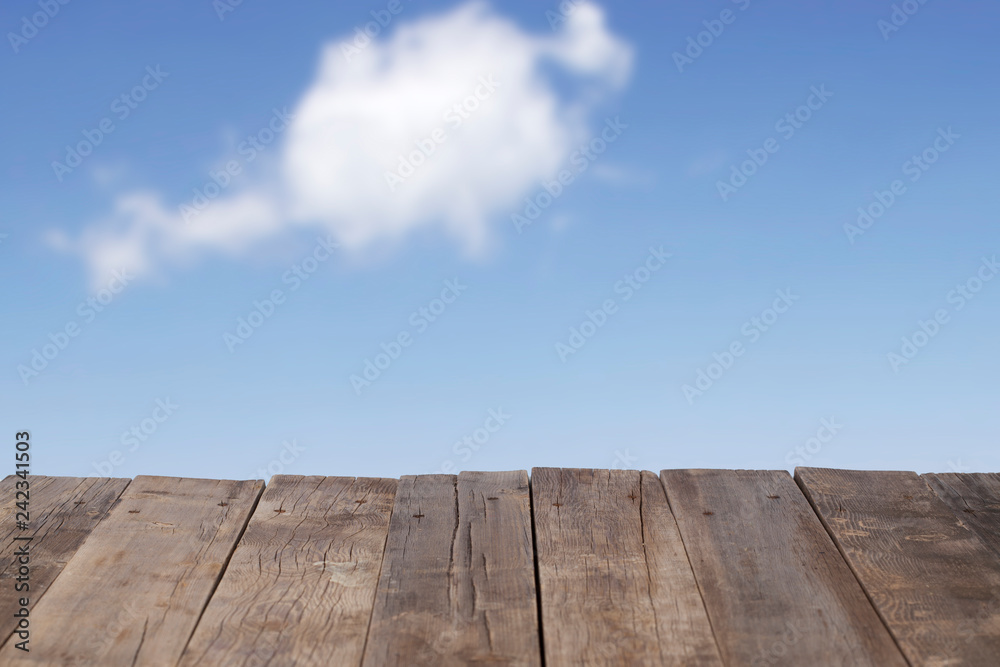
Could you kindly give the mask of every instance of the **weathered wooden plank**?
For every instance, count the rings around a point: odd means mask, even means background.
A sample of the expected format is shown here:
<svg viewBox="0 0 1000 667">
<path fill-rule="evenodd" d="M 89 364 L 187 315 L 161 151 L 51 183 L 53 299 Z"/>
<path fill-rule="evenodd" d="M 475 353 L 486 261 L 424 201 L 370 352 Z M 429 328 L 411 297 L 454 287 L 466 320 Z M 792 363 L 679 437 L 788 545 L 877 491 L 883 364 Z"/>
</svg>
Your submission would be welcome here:
<svg viewBox="0 0 1000 667">
<path fill-rule="evenodd" d="M 870 472 L 800 468 L 796 472 L 797 479 L 908 659 L 915 665 L 995 665 L 1000 654 L 1000 559 L 957 519 L 955 515 L 914 472 Z"/>
<path fill-rule="evenodd" d="M 545 657 L 548 665 L 722 665 L 711 629 L 661 485 L 654 474 L 635 471 L 535 468 L 531 480 Z"/>
<path fill-rule="evenodd" d="M 367 667 L 430 665 L 541 665 L 534 574 L 529 491 L 526 471 L 488 473 L 462 472 L 457 479 L 450 475 L 407 476 L 400 480 L 363 664 Z"/>
<path fill-rule="evenodd" d="M 662 479 L 726 663 L 736 665 L 786 665 L 901 666 L 907 665 L 840 553 L 792 479 L 786 471 L 663 470 Z"/>
<path fill-rule="evenodd" d="M 723 664 L 710 622 L 673 514 L 663 487 L 655 472 L 643 471 L 640 478 L 641 493 L 640 516 L 648 575 L 649 596 L 655 616 L 662 665 L 711 666 Z"/>
<path fill-rule="evenodd" d="M 181 660 L 183 666 L 213 665 L 254 666 L 260 665 L 337 666 L 360 665 L 376 589 L 397 482 L 393 479 L 283 476 L 272 477 Z"/>
<path fill-rule="evenodd" d="M 264 483 L 139 476 L 128 486 L 107 517 L 96 526 L 32 613 L 32 651 L 27 657 L 9 643 L 0 651 L 0 664 L 69 665 L 175 665 L 258 499 Z"/>
<path fill-rule="evenodd" d="M 924 479 L 937 494 L 952 510 L 963 524 L 976 535 L 1000 557 L 1000 473 L 941 473 L 923 475 Z"/>
<path fill-rule="evenodd" d="M 30 612 L 97 524 L 106 516 L 112 505 L 129 483 L 128 479 L 28 476 L 29 529 L 18 530 L 15 519 L 16 503 L 26 498 L 16 494 L 26 486 L 21 478 L 12 475 L 0 482 L 0 539 L 5 551 L 0 567 L 0 646 L 11 636 L 19 620 L 13 616 L 20 608 L 19 600 L 23 597 L 29 601 L 28 608 Z M 29 580 L 17 582 L 19 563 L 14 554 L 26 544 L 28 552 Z M 15 584 L 27 585 L 28 589 L 19 593 L 15 590 Z"/>
</svg>

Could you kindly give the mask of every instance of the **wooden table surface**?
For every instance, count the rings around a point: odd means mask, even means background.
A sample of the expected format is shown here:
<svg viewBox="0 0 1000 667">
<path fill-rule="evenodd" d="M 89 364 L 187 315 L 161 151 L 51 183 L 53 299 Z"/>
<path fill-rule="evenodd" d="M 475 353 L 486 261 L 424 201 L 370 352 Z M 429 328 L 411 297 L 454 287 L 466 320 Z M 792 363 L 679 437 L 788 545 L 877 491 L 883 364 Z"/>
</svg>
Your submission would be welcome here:
<svg viewBox="0 0 1000 667">
<path fill-rule="evenodd" d="M 542 468 L 526 471 L 407 476 L 396 479 L 276 475 L 269 483 L 142 476 L 133 479 L 31 477 L 29 525 L 18 528 L 14 475 L 0 482 L 0 529 L 4 551 L 0 566 L 0 665 L 317 666 L 607 665 L 952 667 L 1000 665 L 1000 475 L 857 471 L 799 468 L 794 478 L 784 471 L 692 470 L 637 471 Z M 30 591 L 14 592 L 25 571 L 15 552 L 27 543 Z M 27 645 L 19 611 L 28 602 Z"/>
</svg>

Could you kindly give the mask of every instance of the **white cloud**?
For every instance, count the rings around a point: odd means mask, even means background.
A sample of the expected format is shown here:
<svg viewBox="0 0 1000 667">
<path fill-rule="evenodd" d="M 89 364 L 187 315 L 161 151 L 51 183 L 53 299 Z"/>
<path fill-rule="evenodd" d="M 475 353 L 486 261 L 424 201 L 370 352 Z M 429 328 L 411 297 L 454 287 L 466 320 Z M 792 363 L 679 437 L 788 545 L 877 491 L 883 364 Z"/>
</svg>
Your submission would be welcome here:
<svg viewBox="0 0 1000 667">
<path fill-rule="evenodd" d="M 602 11 L 592 4 L 579 5 L 559 32 L 536 37 L 494 13 L 486 4 L 472 2 L 442 15 L 400 25 L 387 40 L 376 41 L 348 58 L 342 47 L 351 37 L 328 44 L 323 50 L 317 77 L 293 111 L 291 124 L 279 139 L 277 168 L 226 189 L 186 225 L 176 206 L 165 206 L 157 193 L 122 193 L 111 216 L 85 229 L 78 240 L 55 236 L 56 244 L 83 254 L 96 284 L 112 269 L 127 267 L 139 274 L 157 272 L 165 265 L 185 260 L 207 250 L 238 254 L 290 228 L 310 224 L 336 236 L 346 250 L 361 251 L 380 243 L 398 242 L 418 228 L 441 228 L 472 255 L 486 247 L 491 239 L 490 221 L 505 220 L 521 199 L 559 169 L 575 146 L 587 136 L 588 114 L 607 94 L 625 85 L 631 68 L 631 47 L 607 31 Z M 554 67 L 572 75 L 574 91 L 560 94 L 545 73 Z M 399 160 L 423 162 L 410 173 Z M 420 145 L 434 152 L 421 160 Z"/>
</svg>

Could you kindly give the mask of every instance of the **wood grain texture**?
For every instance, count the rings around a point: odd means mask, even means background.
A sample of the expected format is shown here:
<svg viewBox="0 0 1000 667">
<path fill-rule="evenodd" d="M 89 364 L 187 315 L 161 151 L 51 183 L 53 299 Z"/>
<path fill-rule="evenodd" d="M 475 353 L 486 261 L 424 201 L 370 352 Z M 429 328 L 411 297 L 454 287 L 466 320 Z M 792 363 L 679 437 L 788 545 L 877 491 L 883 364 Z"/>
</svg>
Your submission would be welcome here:
<svg viewBox="0 0 1000 667">
<path fill-rule="evenodd" d="M 635 471 L 535 468 L 531 479 L 545 656 L 547 665 L 721 665 L 705 611 L 662 489 L 654 474 Z"/>
<path fill-rule="evenodd" d="M 673 514 L 668 503 L 664 488 L 655 473 L 643 470 L 640 478 L 641 492 L 640 515 L 649 581 L 649 595 L 657 625 L 661 665 L 714 666 L 723 664 L 707 613 Z"/>
<path fill-rule="evenodd" d="M 451 475 L 404 476 L 399 483 L 363 664 L 367 667 L 430 665 L 540 665 L 528 478 L 525 471 L 489 473 L 462 472 L 457 479 Z"/>
<path fill-rule="evenodd" d="M 827 533 L 789 474 L 783 471 L 663 470 L 662 479 L 707 608 L 724 660 L 730 665 L 800 665 L 902 667 L 907 664 Z"/>
<path fill-rule="evenodd" d="M 299 666 L 360 665 L 376 589 L 397 482 L 393 479 L 277 475 L 271 479 L 181 660 L 182 666 L 213 665 L 253 666 L 258 665 L 295 665 Z"/>
<path fill-rule="evenodd" d="M 25 497 L 16 495 L 16 484 L 24 481 L 13 474 L 0 482 L 0 541 L 4 546 L 4 555 L 0 568 L 0 646 L 11 636 L 18 623 L 13 614 L 20 608 L 19 600 L 22 596 L 29 600 L 28 610 L 32 610 L 96 525 L 105 517 L 130 480 L 122 479 L 28 476 L 29 530 L 20 530 L 15 525 L 16 502 Z M 26 542 L 29 554 L 29 591 L 18 593 L 15 589 L 16 580 L 19 565 L 13 554 Z M 29 542 L 20 538 L 31 537 Z"/>
<path fill-rule="evenodd" d="M 1000 557 L 1000 473 L 941 473 L 923 475 L 924 480 L 952 510 L 961 522 Z"/>
<path fill-rule="evenodd" d="M 262 490 L 263 483 L 139 476 L 129 485 L 107 517 L 99 523 L 38 604 L 32 616 L 32 650 L 28 657 L 8 644 L 0 652 L 1 664 L 66 665 L 175 665 L 208 600 Z"/>
<path fill-rule="evenodd" d="M 1000 559 L 967 528 L 915 472 L 870 472 L 800 468 L 796 472 L 797 479 L 910 662 L 915 665 L 996 665 L 1000 654 Z"/>
</svg>

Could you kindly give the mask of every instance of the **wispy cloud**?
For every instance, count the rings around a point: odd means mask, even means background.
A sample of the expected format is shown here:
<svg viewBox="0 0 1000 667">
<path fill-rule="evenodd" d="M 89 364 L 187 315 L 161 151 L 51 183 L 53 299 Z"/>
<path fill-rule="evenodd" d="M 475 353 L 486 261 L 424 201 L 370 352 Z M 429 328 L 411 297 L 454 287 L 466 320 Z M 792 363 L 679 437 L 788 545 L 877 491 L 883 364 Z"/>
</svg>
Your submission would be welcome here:
<svg viewBox="0 0 1000 667">
<path fill-rule="evenodd" d="M 49 238 L 57 246 L 83 256 L 95 285 L 113 270 L 126 267 L 139 276 L 155 273 L 208 251 L 239 255 L 301 225 L 319 227 L 335 235 L 345 251 L 363 252 L 378 245 L 399 243 L 416 229 L 438 229 L 455 239 L 466 254 L 475 255 L 488 246 L 492 237 L 491 224 L 558 168 L 577 143 L 586 136 L 592 109 L 628 81 L 632 58 L 631 46 L 608 31 L 602 11 L 593 4 L 580 5 L 560 31 L 542 36 L 529 34 L 482 3 L 473 1 L 444 14 L 398 25 L 394 33 L 347 57 L 338 39 L 324 47 L 316 79 L 290 114 L 290 124 L 273 140 L 277 166 L 223 188 L 193 216 L 178 208 L 191 202 L 166 203 L 156 191 L 119 193 L 111 214 L 85 228 L 76 239 L 54 231 Z M 575 82 L 558 90 L 548 74 L 555 68 Z"/>
</svg>

